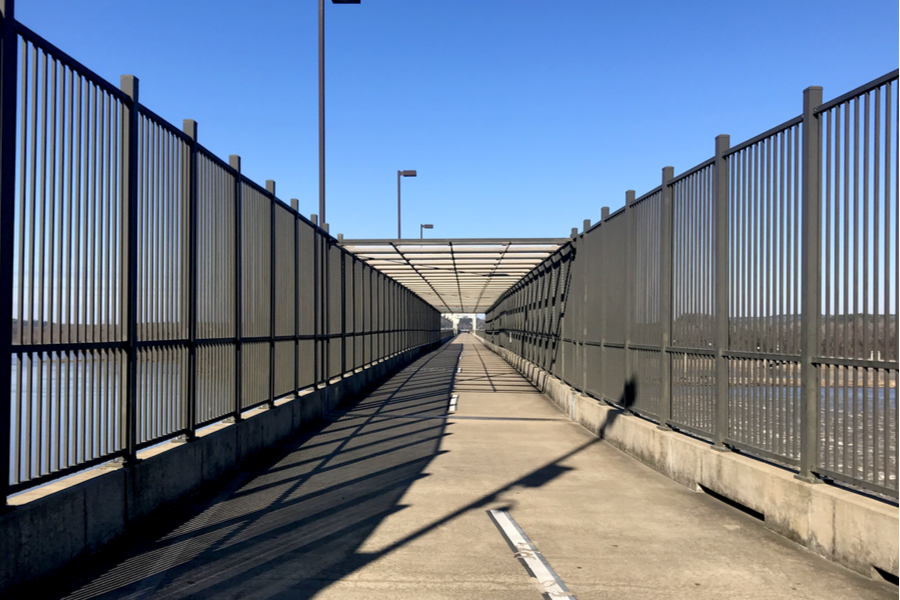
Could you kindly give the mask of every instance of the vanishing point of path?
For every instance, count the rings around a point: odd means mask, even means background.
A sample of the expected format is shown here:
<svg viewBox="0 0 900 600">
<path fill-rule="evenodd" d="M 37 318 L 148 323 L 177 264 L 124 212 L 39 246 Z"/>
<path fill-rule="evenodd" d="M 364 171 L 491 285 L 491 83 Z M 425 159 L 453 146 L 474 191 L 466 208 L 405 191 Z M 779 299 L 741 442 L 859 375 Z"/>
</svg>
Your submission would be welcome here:
<svg viewBox="0 0 900 600">
<path fill-rule="evenodd" d="M 580 600 L 670 598 L 699 599 L 896 599 L 896 588 L 869 580 L 821 558 L 769 531 L 752 517 L 665 478 L 598 439 L 567 418 L 507 364 L 470 335 L 465 335 L 414 362 L 353 406 L 342 407 L 333 422 L 278 449 L 278 454 L 252 467 L 168 518 L 159 518 L 138 535 L 77 566 L 77 574 L 56 579 L 50 597 L 129 599 L 457 599 L 539 600 L 548 590 L 524 568 L 528 553 L 515 554 L 487 511 L 505 509 L 572 593 Z M 447 414 L 452 393 L 458 396 L 457 411 Z"/>
</svg>

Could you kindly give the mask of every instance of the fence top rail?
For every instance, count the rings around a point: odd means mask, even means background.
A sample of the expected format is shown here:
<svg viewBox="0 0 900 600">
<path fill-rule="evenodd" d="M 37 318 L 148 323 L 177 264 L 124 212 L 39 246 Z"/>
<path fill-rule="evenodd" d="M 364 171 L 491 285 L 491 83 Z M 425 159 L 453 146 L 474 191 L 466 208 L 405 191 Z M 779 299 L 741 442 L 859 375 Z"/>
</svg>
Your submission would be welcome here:
<svg viewBox="0 0 900 600">
<path fill-rule="evenodd" d="M 259 193 L 272 200 L 274 197 L 265 187 L 260 185 L 242 174 L 241 179 L 241 183 L 251 188 L 251 190 Z"/>
<path fill-rule="evenodd" d="M 674 177 L 666 183 L 670 186 L 680 182 L 705 169 L 715 164 L 715 156 L 686 171 Z"/>
<path fill-rule="evenodd" d="M 187 144 L 191 144 L 193 141 L 188 134 L 145 106 L 139 104 L 139 114 L 153 122 L 157 125 L 165 129 L 177 137 L 179 137 L 181 141 Z"/>
<path fill-rule="evenodd" d="M 739 152 L 768 138 L 772 137 L 797 125 L 802 123 L 802 115 L 793 118 L 756 136 L 728 149 L 723 156 L 727 157 Z"/>
<path fill-rule="evenodd" d="M 89 68 L 69 55 L 47 40 L 20 22 L 16 21 L 15 25 L 17 33 L 26 41 L 31 43 L 45 52 L 64 65 L 75 71 L 92 83 L 124 103 L 130 104 L 131 100 L 129 96 Z"/>
<path fill-rule="evenodd" d="M 621 207 L 615 211 L 610 213 L 604 221 L 607 222 L 613 219 L 614 218 L 624 214 L 626 207 L 624 206 L 622 207 Z"/>
<path fill-rule="evenodd" d="M 813 110 L 813 114 L 818 114 L 833 108 L 838 105 L 858 97 L 891 81 L 897 80 L 900 75 L 900 70 L 894 70 L 872 81 L 833 99 L 817 107 Z"/>
<path fill-rule="evenodd" d="M 198 152 L 202 157 L 212 162 L 217 166 L 223 169 L 229 174 L 233 176 L 237 174 L 237 171 L 228 163 L 198 143 L 197 148 Z"/>
<path fill-rule="evenodd" d="M 651 199 L 657 194 L 662 191 L 662 185 L 660 185 L 636 199 L 631 203 L 631 206 L 635 206 Z"/>
</svg>

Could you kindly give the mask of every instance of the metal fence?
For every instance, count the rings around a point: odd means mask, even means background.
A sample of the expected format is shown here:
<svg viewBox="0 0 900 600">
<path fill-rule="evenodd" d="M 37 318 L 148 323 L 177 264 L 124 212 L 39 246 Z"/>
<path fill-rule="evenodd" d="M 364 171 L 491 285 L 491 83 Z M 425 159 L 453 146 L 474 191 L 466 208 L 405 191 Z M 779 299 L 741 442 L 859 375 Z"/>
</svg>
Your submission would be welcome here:
<svg viewBox="0 0 900 600">
<path fill-rule="evenodd" d="M 5 0 L 0 63 L 0 191 L 3 195 L 0 216 L 0 310 L 13 318 L 3 320 L 0 341 L 12 367 L 0 377 L 0 463 L 8 466 L 8 477 L 0 478 L 1 497 L 112 459 L 135 461 L 138 450 L 181 435 L 190 441 L 198 428 L 228 418 L 240 420 L 243 412 L 343 376 L 402 351 L 440 340 L 440 314 L 404 287 L 340 248 L 326 230 L 276 198 L 274 181 L 261 188 L 241 174 L 239 156 L 224 162 L 198 144 L 196 123 L 187 119 L 179 130 L 139 103 L 137 78 L 124 75 L 119 90 L 15 20 L 12 0 Z"/>
<path fill-rule="evenodd" d="M 824 104 L 820 87 L 805 90 L 802 115 L 732 148 L 727 135 L 716 138 L 714 157 L 676 177 L 670 167 L 663 169 L 661 186 L 638 199 L 628 191 L 624 208 L 612 214 L 605 208 L 600 223 L 586 229 L 502 296 L 487 314 L 487 339 L 537 364 L 579 390 L 670 427 L 797 469 L 801 479 L 830 478 L 897 498 L 898 259 L 898 111 L 896 71 Z"/>
</svg>

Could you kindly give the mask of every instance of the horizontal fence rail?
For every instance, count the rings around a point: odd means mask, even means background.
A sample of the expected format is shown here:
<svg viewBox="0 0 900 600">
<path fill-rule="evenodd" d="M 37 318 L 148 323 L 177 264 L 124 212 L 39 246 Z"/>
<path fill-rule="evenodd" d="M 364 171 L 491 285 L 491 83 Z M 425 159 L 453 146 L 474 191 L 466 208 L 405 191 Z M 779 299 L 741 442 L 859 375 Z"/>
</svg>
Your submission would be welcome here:
<svg viewBox="0 0 900 600">
<path fill-rule="evenodd" d="M 510 289 L 486 312 L 486 339 L 512 351 L 583 392 L 677 430 L 796 469 L 799 478 L 835 480 L 897 499 L 898 262 L 898 75 L 896 71 L 825 104 L 819 87 L 804 91 L 804 114 L 732 148 L 726 135 L 716 139 L 716 156 L 676 177 L 666 166 L 660 187 L 639 198 L 628 191 L 624 208 L 611 214 L 604 208 L 601 222 L 577 235 Z"/>
<path fill-rule="evenodd" d="M 225 419 L 241 420 L 243 412 L 333 381 L 388 357 L 442 339 L 439 313 L 409 290 L 342 249 L 323 226 L 276 199 L 274 181 L 260 187 L 241 174 L 239 156 L 223 162 L 197 143 L 197 124 L 189 119 L 178 129 L 140 104 L 137 78 L 124 76 L 119 90 L 15 20 L 11 0 L 4 1 L 1 50 L 0 123 L 3 132 L 0 150 L 0 255 L 3 309 L 11 316 L 0 333 L 12 367 L 0 380 L 0 460 L 9 472 L 0 482 L 3 497 L 109 460 L 134 461 L 138 450 L 180 436 L 190 441 L 198 428 Z"/>
</svg>

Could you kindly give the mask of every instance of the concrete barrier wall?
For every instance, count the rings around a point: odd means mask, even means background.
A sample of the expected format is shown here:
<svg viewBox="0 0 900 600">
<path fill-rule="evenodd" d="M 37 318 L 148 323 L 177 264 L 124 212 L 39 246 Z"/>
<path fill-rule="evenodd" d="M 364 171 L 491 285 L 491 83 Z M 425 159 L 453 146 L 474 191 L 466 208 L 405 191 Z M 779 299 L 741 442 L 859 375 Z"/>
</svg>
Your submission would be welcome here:
<svg viewBox="0 0 900 600">
<path fill-rule="evenodd" d="M 882 579 L 876 568 L 897 577 L 898 573 L 898 506 L 830 485 L 805 483 L 795 478 L 793 472 L 739 453 L 715 451 L 709 443 L 672 431 L 660 429 L 656 424 L 581 394 L 563 382 L 516 354 L 479 338 L 486 346 L 513 366 L 571 418 L 609 443 L 661 473 L 686 486 L 699 491 L 703 487 L 762 514 L 766 527 L 803 545 L 820 555 L 870 577 Z"/>
<path fill-rule="evenodd" d="M 189 443 L 172 441 L 139 453 L 140 462 L 128 468 L 106 465 L 11 498 L 12 507 L 0 516 L 0 596 L 25 584 L 50 576 L 75 560 L 95 552 L 156 512 L 170 507 L 214 481 L 240 468 L 242 463 L 321 421 L 343 400 L 360 393 L 407 365 L 418 357 L 442 344 L 445 340 L 395 355 L 328 386 L 296 398 L 276 402 L 275 408 L 252 411 L 240 423 L 222 423 L 199 432 L 197 439 Z"/>
</svg>

